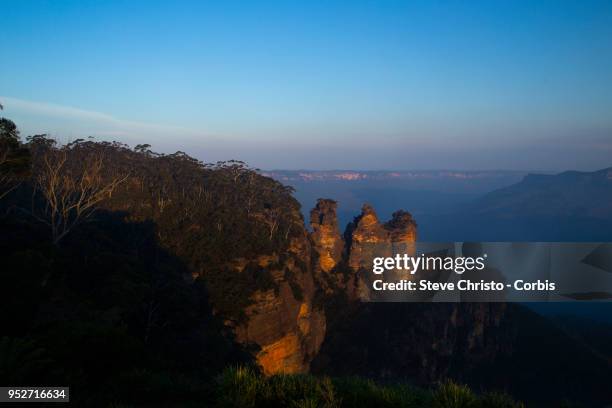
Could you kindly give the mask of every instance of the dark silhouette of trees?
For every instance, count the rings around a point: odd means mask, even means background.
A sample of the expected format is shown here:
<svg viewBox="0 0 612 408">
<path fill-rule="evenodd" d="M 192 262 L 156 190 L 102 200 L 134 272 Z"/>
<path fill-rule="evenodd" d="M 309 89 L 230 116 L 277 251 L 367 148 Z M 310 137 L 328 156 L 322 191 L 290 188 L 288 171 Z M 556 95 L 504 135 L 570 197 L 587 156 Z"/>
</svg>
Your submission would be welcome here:
<svg viewBox="0 0 612 408">
<path fill-rule="evenodd" d="M 11 152 L 26 151 L 29 159 L 27 163 L 28 172 L 21 177 L 17 194 L 11 202 L 9 208 L 18 208 L 20 216 L 28 216 L 46 228 L 52 243 L 58 246 L 83 225 L 97 220 L 100 211 L 122 211 L 133 221 L 154 223 L 156 236 L 161 246 L 182 259 L 189 268 L 189 274 L 204 281 L 211 293 L 224 289 L 228 281 L 235 281 L 236 271 L 224 266 L 236 258 L 252 260 L 261 255 L 286 252 L 291 236 L 304 230 L 298 202 L 292 196 L 293 190 L 236 160 L 205 164 L 181 151 L 171 154 L 154 153 L 148 144 L 141 144 L 132 149 L 121 143 L 80 139 L 62 146 L 45 134 L 26 137 L 26 144 L 9 137 Z M 248 285 L 238 279 L 236 296 L 246 302 L 262 280 L 255 280 L 255 285 Z M 220 313 L 235 317 L 240 311 L 241 303 L 221 300 Z M 3 178 L 11 173 L 2 171 Z"/>
<path fill-rule="evenodd" d="M 90 219 L 103 200 L 110 196 L 117 187 L 127 179 L 128 175 L 123 173 L 109 174 L 109 170 L 105 166 L 110 167 L 103 151 L 98 151 L 94 149 L 81 149 L 82 140 L 78 140 L 65 146 L 40 148 L 35 149 L 34 185 L 36 189 L 45 199 L 42 214 L 34 211 L 35 217 L 50 227 L 53 243 L 57 245 L 73 228 Z"/>
<path fill-rule="evenodd" d="M 155 154 L 146 144 L 133 149 L 121 143 L 78 140 L 63 146 L 43 134 L 28 137 L 24 143 L 4 132 L 1 176 L 11 176 L 11 190 L 0 203 L 0 297 L 5 301 L 0 311 L 0 376 L 4 384 L 44 384 L 60 382 L 80 390 L 74 397 L 77 406 L 107 406 L 119 399 L 135 401 L 141 406 L 164 405 L 178 401 L 206 401 L 211 398 L 209 385 L 216 374 L 228 364 L 251 362 L 251 355 L 234 342 L 232 333 L 223 323 L 225 316 L 236 312 L 232 303 L 213 309 L 209 294 L 220 289 L 204 276 L 217 268 L 208 260 L 227 260 L 233 256 L 223 244 L 244 234 L 234 245 L 238 254 L 252 257 L 261 247 L 251 235 L 255 220 L 235 222 L 246 211 L 241 208 L 241 177 L 236 177 L 237 168 L 225 171 L 223 164 L 207 165 L 181 152 L 169 155 Z M 269 276 L 255 269 L 245 282 L 232 270 L 222 267 L 219 285 L 230 275 L 237 284 L 236 296 L 246 302 L 257 284 L 270 285 Z M 244 171 L 259 182 L 270 183 L 244 166 Z M 263 203 L 256 197 L 252 208 L 263 208 Z M 259 238 L 264 226 L 255 227 Z M 135 396 L 134 390 L 150 390 Z"/>
<path fill-rule="evenodd" d="M 0 139 L 7 140 L 11 140 L 15 142 L 19 141 L 19 132 L 14 122 L 6 118 L 0 118 Z"/>
<path fill-rule="evenodd" d="M 80 139 L 62 146 L 46 135 L 34 135 L 21 142 L 17 129 L 4 122 L 0 175 L 10 177 L 10 190 L 0 202 L 0 256 L 2 260 L 0 294 L 5 303 L 0 310 L 0 341 L 12 356 L 16 345 L 23 344 L 37 352 L 28 356 L 21 371 L 0 358 L 0 371 L 8 384 L 13 377 L 30 384 L 62 382 L 80 390 L 77 406 L 105 406 L 118 399 L 140 402 L 140 406 L 165 405 L 169 401 L 207 401 L 213 376 L 228 364 L 251 361 L 252 355 L 234 343 L 231 332 L 223 322 L 239 319 L 256 290 L 277 289 L 270 271 L 257 265 L 258 256 L 286 253 L 292 234 L 303 232 L 301 213 L 290 189 L 238 161 L 203 163 L 183 152 L 156 154 L 147 143 L 131 148 L 121 143 Z M 245 258 L 247 266 L 241 273 L 233 267 L 231 261 Z M 28 360 L 46 362 L 29 370 Z M 134 395 L 137 389 L 148 389 L 152 392 Z"/>
<path fill-rule="evenodd" d="M 13 173 L 7 168 L 10 164 L 10 150 L 4 146 L 0 146 L 0 199 L 4 198 L 7 195 L 19 185 L 15 181 L 15 177 Z"/>
<path fill-rule="evenodd" d="M 26 175 L 29 169 L 29 152 L 21 146 L 19 132 L 14 122 L 4 117 L 0 117 L 0 200 L 16 189 Z M 0 110 L 2 109 L 2 105 L 0 105 Z"/>
</svg>

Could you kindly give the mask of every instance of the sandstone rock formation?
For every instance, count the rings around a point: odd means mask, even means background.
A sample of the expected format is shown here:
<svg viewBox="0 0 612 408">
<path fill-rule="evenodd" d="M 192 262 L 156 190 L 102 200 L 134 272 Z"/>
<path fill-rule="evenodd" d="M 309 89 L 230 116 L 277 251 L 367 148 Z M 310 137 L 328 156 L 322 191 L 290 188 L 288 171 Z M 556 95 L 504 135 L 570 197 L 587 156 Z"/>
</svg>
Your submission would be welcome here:
<svg viewBox="0 0 612 408">
<path fill-rule="evenodd" d="M 454 361 L 466 360 L 465 367 L 471 367 L 511 349 L 511 336 L 504 324 L 505 304 L 361 303 L 371 299 L 372 263 L 374 257 L 407 253 L 412 254 L 416 253 L 417 224 L 409 213 L 401 210 L 394 213 L 391 220 L 383 224 L 379 220 L 373 207 L 365 204 L 361 213 L 346 229 L 344 236 L 346 242 L 342 261 L 335 261 L 337 266 L 345 266 L 346 284 L 337 288 L 340 297 L 347 296 L 351 305 L 344 310 L 326 310 L 327 325 L 325 342 L 311 365 L 314 372 L 336 375 L 361 375 L 380 378 L 392 378 L 409 377 L 427 383 L 451 374 Z M 331 211 L 325 212 L 325 225 L 334 225 L 335 202 Z M 322 235 L 313 233 L 314 250 L 321 254 L 323 246 L 318 241 Z M 313 232 L 321 209 L 328 206 L 318 206 L 313 212 Z M 327 234 L 328 242 L 338 242 L 337 235 Z"/>
<path fill-rule="evenodd" d="M 374 209 L 370 205 L 366 204 L 362 207 L 362 212 L 348 227 L 346 234 L 349 245 L 348 265 L 355 271 L 362 269 L 370 269 L 372 264 L 372 260 L 374 256 L 391 256 L 390 235 L 380 223 Z"/>
<path fill-rule="evenodd" d="M 300 238 L 292 238 L 287 253 L 258 257 L 257 262 L 271 272 L 278 288 L 254 293 L 252 305 L 245 310 L 246 322 L 235 327 L 237 338 L 241 343 L 254 343 L 261 349 L 255 356 L 266 374 L 314 371 L 331 374 L 358 374 L 377 377 L 413 377 L 427 382 L 449 374 L 452 360 L 458 358 L 477 361 L 487 359 L 501 347 L 510 347 L 498 338 L 505 337 L 503 326 L 504 305 L 486 304 L 360 303 L 370 299 L 372 258 L 376 256 L 389 256 L 399 253 L 414 253 L 418 227 L 410 214 L 401 210 L 394 213 L 391 220 L 382 225 L 371 205 L 364 205 L 361 214 L 347 227 L 343 238 L 338 227 L 335 201 L 320 199 L 310 214 L 312 231 L 309 235 L 302 224 Z M 327 300 L 337 306 L 324 310 Z M 339 303 L 333 299 L 346 299 Z"/>
<path fill-rule="evenodd" d="M 311 237 L 314 245 L 314 249 L 318 255 L 317 267 L 321 272 L 328 273 L 340 262 L 344 247 L 344 243 L 338 225 L 337 217 L 336 213 L 337 205 L 335 201 L 327 199 L 319 199 L 315 207 L 310 213 L 310 223 L 312 230 Z"/>
<path fill-rule="evenodd" d="M 261 256 L 253 261 L 270 272 L 276 285 L 275 289 L 254 292 L 252 303 L 244 312 L 246 321 L 234 327 L 237 339 L 241 343 L 257 345 L 260 349 L 255 356 L 266 374 L 280 372 L 292 373 L 308 371 L 311 362 L 318 352 L 326 333 L 326 317 L 320 305 L 315 305 L 315 294 L 319 288 L 329 295 L 335 290 L 345 291 L 350 299 L 357 300 L 360 286 L 363 293 L 362 298 L 368 297 L 365 278 L 359 280 L 357 272 L 361 268 L 371 269 L 371 259 L 381 248 L 385 254 L 400 249 L 397 245 L 413 244 L 416 238 L 416 225 L 407 212 L 397 212 L 392 220 L 384 226 L 380 224 L 372 207 L 365 205 L 362 213 L 356 220 L 356 226 L 351 231 L 350 240 L 351 246 L 346 248 L 338 224 L 336 213 L 337 204 L 334 200 L 320 199 L 311 213 L 312 232 L 309 238 L 303 224 L 294 226 L 302 231 L 299 238 L 292 238 L 287 253 Z M 242 260 L 233 264 L 238 273 L 244 268 L 248 261 Z M 338 265 L 343 261 L 351 267 L 343 271 Z"/>
<path fill-rule="evenodd" d="M 415 249 L 415 244 L 417 240 L 417 225 L 411 214 L 403 210 L 398 210 L 392 214 L 392 219 L 385 224 L 385 228 L 389 233 L 390 240 L 393 248 L 393 253 L 414 253 Z"/>
<path fill-rule="evenodd" d="M 408 212 L 401 210 L 394 213 L 392 219 L 383 225 L 379 221 L 374 209 L 370 205 L 365 204 L 360 215 L 349 225 L 345 234 L 350 246 L 348 250 L 348 265 L 356 275 L 356 293 L 354 297 L 364 300 L 369 300 L 372 276 L 371 270 L 374 257 L 388 257 L 397 254 L 414 254 L 417 236 L 416 223 Z"/>
<path fill-rule="evenodd" d="M 301 237 L 292 239 L 287 254 L 258 257 L 258 263 L 263 267 L 270 270 L 277 287 L 267 291 L 257 291 L 252 298 L 253 303 L 245 310 L 246 322 L 235 327 L 236 338 L 240 343 L 257 345 L 260 349 L 255 356 L 265 374 L 308 372 L 311 361 L 318 352 L 325 335 L 326 321 L 323 310 L 315 306 L 313 302 L 316 288 L 310 265 L 310 244 L 305 229 Z"/>
<path fill-rule="evenodd" d="M 371 269 L 373 256 L 389 256 L 399 253 L 409 253 L 414 252 L 414 246 L 417 238 L 416 223 L 408 212 L 401 210 L 394 213 L 392 219 L 383 225 L 379 221 L 374 209 L 370 205 L 364 204 L 361 213 L 348 228 L 346 233 L 347 239 L 350 243 L 348 263 L 351 268 L 356 271 L 362 268 Z"/>
</svg>

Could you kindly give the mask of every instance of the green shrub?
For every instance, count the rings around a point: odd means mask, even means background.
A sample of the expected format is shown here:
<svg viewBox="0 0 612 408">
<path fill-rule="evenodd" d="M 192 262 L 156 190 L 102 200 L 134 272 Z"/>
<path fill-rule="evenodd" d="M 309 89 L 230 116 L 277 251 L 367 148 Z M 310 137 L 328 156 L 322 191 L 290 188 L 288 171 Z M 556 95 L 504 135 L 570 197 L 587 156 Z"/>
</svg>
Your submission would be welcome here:
<svg viewBox="0 0 612 408">
<path fill-rule="evenodd" d="M 374 381 L 357 377 L 344 377 L 333 380 L 338 392 L 342 399 L 342 405 L 346 407 L 368 407 L 372 406 L 381 407 L 404 407 L 408 408 L 417 407 L 425 407 L 431 405 L 431 396 L 427 391 L 421 390 L 406 384 L 397 384 L 385 386 L 376 384 Z"/>
<path fill-rule="evenodd" d="M 219 390 L 218 407 L 237 407 L 241 408 L 260 407 L 310 407 L 333 408 L 340 406 L 340 401 L 337 399 L 333 385 L 329 378 L 318 378 L 308 375 L 288 375 L 280 374 L 265 378 L 252 368 L 238 367 L 224 370 L 219 379 Z"/>
<path fill-rule="evenodd" d="M 218 393 L 219 391 L 218 405 L 222 407 L 234 407 L 241 408 L 256 407 L 258 393 L 263 386 L 263 380 L 253 369 L 246 367 L 232 367 L 224 370 L 219 379 L 219 384 Z"/>
<path fill-rule="evenodd" d="M 261 407 L 331 408 L 342 407 L 419 408 L 433 407 L 440 408 L 524 408 L 523 404 L 502 393 L 487 393 L 479 397 L 471 391 L 469 387 L 449 381 L 443 382 L 433 392 L 404 383 L 390 384 L 379 384 L 372 380 L 354 377 L 329 378 L 303 374 L 281 374 L 265 377 L 255 369 L 246 367 L 227 368 L 218 379 L 218 389 L 217 406 L 222 407 L 254 408 Z"/>
<path fill-rule="evenodd" d="M 445 381 L 440 384 L 433 395 L 433 406 L 437 408 L 469 408 L 476 407 L 477 398 L 471 390 L 466 386 L 457 384 L 451 381 Z"/>
</svg>

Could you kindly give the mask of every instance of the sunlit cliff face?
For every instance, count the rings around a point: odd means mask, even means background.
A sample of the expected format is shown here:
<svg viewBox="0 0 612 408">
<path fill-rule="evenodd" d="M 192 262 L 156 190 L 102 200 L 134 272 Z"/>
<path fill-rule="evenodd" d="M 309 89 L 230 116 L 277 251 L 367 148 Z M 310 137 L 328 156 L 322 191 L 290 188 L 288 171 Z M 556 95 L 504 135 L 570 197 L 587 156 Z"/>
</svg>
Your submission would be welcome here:
<svg viewBox="0 0 612 408">
<path fill-rule="evenodd" d="M 373 257 L 396 253 L 414 253 L 417 236 L 417 225 L 409 212 L 396 211 L 390 221 L 381 224 L 372 206 L 364 205 L 361 213 L 348 227 L 344 235 L 340 233 L 336 216 L 337 202 L 320 199 L 311 213 L 310 224 L 313 230 L 309 234 L 303 226 L 299 237 L 293 238 L 287 253 L 259 257 L 259 265 L 269 268 L 278 286 L 277 290 L 257 291 L 253 297 L 253 303 L 245 311 L 246 321 L 235 328 L 237 340 L 245 344 L 256 344 L 260 350 L 254 354 L 265 375 L 309 372 L 313 361 L 321 352 L 324 360 L 338 354 L 337 350 L 330 354 L 321 348 L 326 337 L 334 338 L 334 332 L 328 332 L 328 318 L 322 305 L 315 301 L 315 294 L 321 291 L 327 296 L 341 294 L 356 306 L 370 297 Z M 449 369 L 444 363 L 447 355 L 465 344 L 457 341 L 459 330 L 467 330 L 467 346 L 485 355 L 489 352 L 482 344 L 485 329 L 496 331 L 504 309 L 496 306 L 472 307 L 468 305 L 428 306 L 420 311 L 427 317 L 418 331 L 426 340 L 415 338 L 416 349 L 396 351 L 405 354 L 406 361 L 421 359 L 419 375 L 434 379 Z M 413 327 L 423 322 L 417 318 L 406 327 Z M 362 303 L 363 307 L 376 306 L 372 303 Z M 347 338 L 342 338 L 339 344 L 346 344 Z M 431 339 L 437 339 L 432 345 Z"/>
<path fill-rule="evenodd" d="M 341 259 L 344 246 L 344 242 L 340 233 L 336 213 L 337 204 L 334 200 L 319 199 L 316 206 L 311 212 L 311 218 L 310 223 L 312 230 L 311 237 L 314 245 L 314 249 L 318 255 L 318 267 L 324 272 L 328 273 L 336 266 Z"/>
<path fill-rule="evenodd" d="M 336 215 L 337 202 L 321 198 L 311 213 L 312 232 L 308 234 L 302 225 L 303 235 L 293 239 L 287 254 L 277 254 L 273 256 L 262 256 L 258 258 L 259 265 L 270 269 L 278 286 L 277 290 L 259 291 L 253 297 L 254 303 L 245 310 L 247 321 L 236 328 L 237 339 L 244 343 L 254 343 L 261 347 L 256 357 L 265 374 L 308 372 L 311 361 L 318 353 L 326 332 L 326 316 L 320 305 L 314 305 L 315 292 L 321 288 L 328 296 L 336 291 L 344 291 L 352 301 L 369 297 L 363 293 L 363 287 L 369 286 L 358 273 L 382 248 L 386 253 L 400 248 L 396 245 L 413 244 L 416 239 L 416 225 L 407 212 L 397 212 L 392 220 L 384 225 L 380 224 L 373 208 L 367 205 L 346 235 L 350 245 L 346 244 L 340 232 Z M 350 266 L 348 273 L 336 269 L 344 258 Z"/>
<path fill-rule="evenodd" d="M 416 230 L 417 226 L 409 213 L 400 210 L 394 213 L 392 219 L 383 225 L 379 221 L 372 206 L 365 204 L 362 209 L 361 215 L 355 218 L 354 222 L 349 226 L 346 235 L 350 243 L 348 255 L 348 265 L 357 275 L 356 283 L 357 291 L 354 297 L 364 300 L 370 300 L 371 276 L 370 271 L 375 257 L 386 257 L 399 253 L 414 254 L 417 235 Z"/>
</svg>

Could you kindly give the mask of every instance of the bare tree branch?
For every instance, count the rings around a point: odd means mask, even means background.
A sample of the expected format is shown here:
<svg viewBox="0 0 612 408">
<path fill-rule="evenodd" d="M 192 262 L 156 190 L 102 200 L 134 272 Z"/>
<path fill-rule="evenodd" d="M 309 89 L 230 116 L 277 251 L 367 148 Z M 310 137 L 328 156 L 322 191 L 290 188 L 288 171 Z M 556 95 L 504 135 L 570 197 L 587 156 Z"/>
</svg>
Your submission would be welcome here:
<svg viewBox="0 0 612 408">
<path fill-rule="evenodd" d="M 128 175 L 113 175 L 109 177 L 104 174 L 104 159 L 102 153 L 94 152 L 83 155 L 72 152 L 68 147 L 47 149 L 43 154 L 42 162 L 35 176 L 36 186 L 45 199 L 44 217 L 37 217 L 48 225 L 51 230 L 53 243 L 57 245 L 64 237 L 78 225 L 90 218 L 104 199 L 109 198 L 114 190 L 122 183 L 127 180 Z"/>
</svg>

